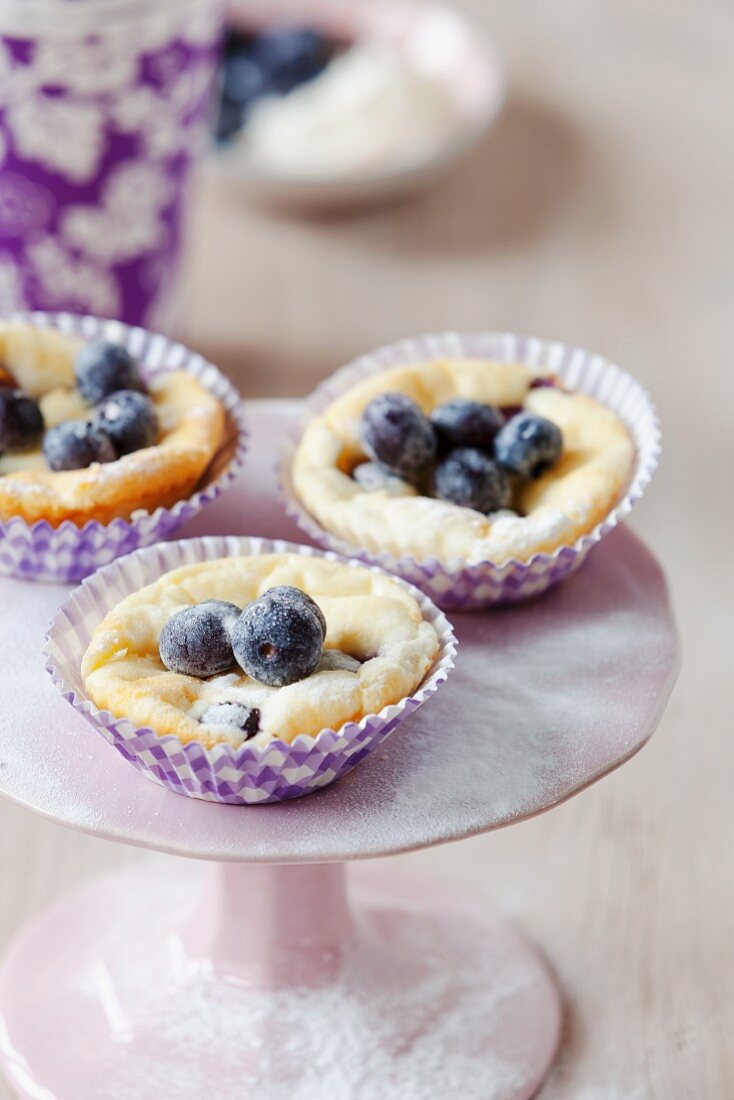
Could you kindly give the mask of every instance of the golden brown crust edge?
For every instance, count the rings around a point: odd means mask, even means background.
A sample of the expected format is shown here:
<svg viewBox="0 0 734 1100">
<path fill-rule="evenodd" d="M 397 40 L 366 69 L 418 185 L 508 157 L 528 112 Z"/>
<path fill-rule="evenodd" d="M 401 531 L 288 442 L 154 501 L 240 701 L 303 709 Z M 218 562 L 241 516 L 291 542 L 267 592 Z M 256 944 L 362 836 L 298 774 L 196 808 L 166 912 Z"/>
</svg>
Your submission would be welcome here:
<svg viewBox="0 0 734 1100">
<path fill-rule="evenodd" d="M 192 494 L 225 438 L 226 416 L 220 401 L 184 370 L 160 374 L 150 382 L 149 390 L 162 428 L 158 443 L 105 465 L 95 464 L 84 470 L 53 472 L 44 467 L 37 451 L 18 458 L 28 461 L 29 468 L 6 473 L 0 479 L 0 519 L 20 518 L 30 524 L 43 520 L 55 527 L 68 520 L 80 526 L 90 521 L 106 524 L 117 518 L 128 519 L 136 512 L 168 507 Z M 73 386 L 73 362 L 81 342 L 53 329 L 37 329 L 30 325 L 0 325 L 0 358 L 27 392 L 40 399 L 53 389 Z"/>
</svg>

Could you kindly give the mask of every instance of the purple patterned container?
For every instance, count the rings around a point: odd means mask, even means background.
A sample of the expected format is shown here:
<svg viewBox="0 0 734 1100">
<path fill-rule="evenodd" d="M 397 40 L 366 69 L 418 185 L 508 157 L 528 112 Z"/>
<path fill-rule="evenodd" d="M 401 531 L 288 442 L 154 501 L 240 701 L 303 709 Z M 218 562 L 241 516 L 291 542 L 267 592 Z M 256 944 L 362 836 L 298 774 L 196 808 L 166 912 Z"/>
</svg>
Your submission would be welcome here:
<svg viewBox="0 0 734 1100">
<path fill-rule="evenodd" d="M 106 525 L 93 520 L 80 527 L 69 520 L 56 527 L 43 520 L 29 526 L 20 516 L 0 523 L 0 573 L 30 580 L 67 583 L 79 581 L 97 568 L 140 547 L 147 546 L 169 536 L 183 523 L 220 495 L 237 474 L 244 461 L 247 443 L 243 404 L 237 391 L 224 375 L 200 355 L 169 339 L 119 322 L 65 314 L 19 313 L 2 319 L 55 328 L 85 340 L 109 340 L 127 347 L 140 364 L 144 378 L 162 371 L 185 369 L 220 400 L 227 416 L 227 433 L 219 452 L 214 458 L 199 488 L 191 495 L 168 508 L 160 507 L 154 512 L 139 511 L 129 519 L 117 519 Z"/>
<path fill-rule="evenodd" d="M 311 539 L 336 552 L 378 565 L 421 589 L 442 608 L 470 612 L 513 603 L 539 595 L 571 575 L 582 563 L 591 549 L 629 513 L 650 482 L 660 454 L 660 430 L 657 414 L 647 393 L 635 379 L 598 354 L 552 341 L 510 333 L 484 332 L 462 334 L 447 332 L 402 340 L 357 358 L 322 383 L 307 401 L 304 416 L 292 439 L 285 444 L 280 461 L 280 480 L 287 512 Z M 625 495 L 599 524 L 571 545 L 563 545 L 551 553 L 537 553 L 526 561 L 511 559 L 500 565 L 487 561 L 471 564 L 458 559 L 445 563 L 435 558 L 419 561 L 407 555 L 398 559 L 387 552 L 374 553 L 330 534 L 310 515 L 295 495 L 291 481 L 291 467 L 296 447 L 307 422 L 361 379 L 406 363 L 449 358 L 480 358 L 523 363 L 553 375 L 567 388 L 585 393 L 615 411 L 627 427 L 635 445 L 635 463 Z"/>
<path fill-rule="evenodd" d="M 176 792 L 206 800 L 239 805 L 273 802 L 300 796 L 325 786 L 352 769 L 440 687 L 453 666 L 457 643 L 450 623 L 423 593 L 401 582 L 420 604 L 425 619 L 435 626 L 441 647 L 431 670 L 414 694 L 337 730 L 325 729 L 316 736 L 300 735 L 290 744 L 278 739 L 261 748 L 247 743 L 237 749 L 223 743 L 210 750 L 197 741 L 184 745 L 173 735 L 160 737 L 150 729 L 137 729 L 132 722 L 99 710 L 85 695 L 80 666 L 94 630 L 110 607 L 168 571 L 187 564 L 229 556 L 288 552 L 344 560 L 297 544 L 255 538 L 207 537 L 157 545 L 130 555 L 97 572 L 74 591 L 60 607 L 50 625 L 44 648 L 46 668 L 60 692 L 117 750 L 149 778 Z M 365 568 L 353 561 L 345 563 L 354 568 Z"/>
<path fill-rule="evenodd" d="M 210 93 L 220 43 L 223 13 L 221 0 L 2 0 L 0 7 L 0 311 L 29 308 L 65 310 L 115 318 L 169 332 L 176 325 L 183 226 L 190 169 L 206 138 L 210 116 Z"/>
</svg>

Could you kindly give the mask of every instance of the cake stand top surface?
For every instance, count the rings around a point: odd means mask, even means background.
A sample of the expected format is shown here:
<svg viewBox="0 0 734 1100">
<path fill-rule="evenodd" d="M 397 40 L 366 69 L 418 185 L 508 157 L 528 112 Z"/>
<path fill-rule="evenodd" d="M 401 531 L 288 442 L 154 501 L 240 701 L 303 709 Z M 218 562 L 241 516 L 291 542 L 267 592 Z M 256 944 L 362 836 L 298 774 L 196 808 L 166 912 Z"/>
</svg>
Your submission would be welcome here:
<svg viewBox="0 0 734 1100">
<path fill-rule="evenodd" d="M 664 578 L 654 558 L 631 532 L 622 528 L 610 535 L 566 584 L 533 603 L 483 614 L 453 615 L 460 647 L 456 667 L 435 698 L 397 729 L 381 748 L 340 781 L 321 792 L 287 802 L 257 807 L 224 806 L 187 798 L 154 785 L 129 764 L 58 694 L 44 670 L 40 652 L 45 626 L 68 588 L 0 578 L 0 700 L 0 794 L 59 823 L 102 837 L 195 858 L 263 862 L 319 862 L 383 856 L 478 834 L 541 813 L 576 793 L 631 757 L 653 734 L 673 686 L 678 665 L 678 642 Z M 284 515 L 277 498 L 274 469 L 278 441 L 296 413 L 297 404 L 270 401 L 250 403 L 251 451 L 238 483 L 182 531 L 182 535 L 245 534 L 307 541 Z"/>
</svg>

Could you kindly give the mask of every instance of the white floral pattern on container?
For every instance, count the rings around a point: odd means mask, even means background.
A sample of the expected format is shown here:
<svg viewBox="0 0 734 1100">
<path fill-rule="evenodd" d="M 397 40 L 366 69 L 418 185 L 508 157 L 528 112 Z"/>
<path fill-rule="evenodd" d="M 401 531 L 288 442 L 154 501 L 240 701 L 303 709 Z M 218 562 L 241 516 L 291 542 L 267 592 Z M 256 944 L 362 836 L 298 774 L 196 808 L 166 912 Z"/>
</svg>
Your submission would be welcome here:
<svg viewBox="0 0 734 1100">
<path fill-rule="evenodd" d="M 114 316 L 120 309 L 120 296 L 115 278 L 108 271 L 86 259 L 74 256 L 54 237 L 48 236 L 28 246 L 27 254 L 38 283 L 38 300 L 50 308 L 63 304 L 68 309 L 70 303 L 74 312 L 94 314 L 98 316 Z"/>
<path fill-rule="evenodd" d="M 117 166 L 109 175 L 104 190 L 105 202 L 112 204 L 126 200 L 132 209 L 139 213 L 149 210 L 160 212 L 171 202 L 175 194 L 175 184 L 163 167 L 143 160 L 128 160 Z"/>
<path fill-rule="evenodd" d="M 54 86 L 72 91 L 80 95 L 113 92 L 127 87 L 135 78 L 137 62 L 137 46 L 134 35 L 128 30 L 111 35 L 82 37 L 75 40 L 71 57 L 68 42 L 63 39 L 50 38 L 39 41 L 35 54 L 33 70 L 40 85 Z"/>
<path fill-rule="evenodd" d="M 146 324 L 152 316 L 170 316 L 173 289 L 179 282 L 181 227 L 190 162 L 203 145 L 210 117 L 207 95 L 212 79 L 223 18 L 223 0 L 184 0 L 125 10 L 123 19 L 89 20 L 82 5 L 68 5 L 68 17 L 58 26 L 21 16 L 12 23 L 3 17 L 0 44 L 0 249 L 3 260 L 1 308 L 55 308 L 118 316 L 132 323 Z M 160 275 L 157 286 L 142 276 L 154 270 Z"/>
<path fill-rule="evenodd" d="M 221 20 L 214 5 L 209 7 L 201 7 L 190 12 L 187 21 L 181 21 L 180 32 L 182 39 L 192 47 L 205 47 L 215 39 L 220 34 L 221 26 Z"/>
<path fill-rule="evenodd" d="M 67 100 L 49 96 L 37 95 L 13 105 L 6 113 L 7 122 L 15 147 L 21 155 L 59 173 L 73 182 L 81 183 L 93 178 L 99 167 L 104 145 L 104 117 L 100 107 L 88 102 Z"/>
<path fill-rule="evenodd" d="M 179 114 L 184 117 L 192 111 L 205 93 L 210 79 L 210 74 L 207 66 L 198 63 L 182 71 L 170 89 L 169 97 L 172 104 L 176 107 Z"/>
<path fill-rule="evenodd" d="M 13 257 L 0 254 L 0 310 L 4 313 L 22 308 L 24 300 L 22 279 L 16 263 Z"/>
<path fill-rule="evenodd" d="M 150 87 L 143 86 L 131 92 L 112 107 L 111 116 L 117 128 L 125 133 L 139 134 L 146 152 L 151 158 L 160 159 L 178 154 L 181 142 L 180 123 L 170 104 Z"/>
<path fill-rule="evenodd" d="M 3 107 L 8 107 L 15 103 L 21 103 L 27 100 L 36 89 L 37 83 L 36 74 L 31 66 L 18 66 L 14 61 L 6 45 L 0 40 L 0 84 L 2 103 Z"/>
<path fill-rule="evenodd" d="M 72 206 L 64 213 L 61 224 L 63 237 L 66 242 L 101 264 L 119 263 L 159 248 L 165 243 L 167 229 L 159 214 L 173 198 L 173 186 L 163 169 L 144 161 L 130 161 L 120 165 L 107 180 L 100 204 Z"/>
</svg>

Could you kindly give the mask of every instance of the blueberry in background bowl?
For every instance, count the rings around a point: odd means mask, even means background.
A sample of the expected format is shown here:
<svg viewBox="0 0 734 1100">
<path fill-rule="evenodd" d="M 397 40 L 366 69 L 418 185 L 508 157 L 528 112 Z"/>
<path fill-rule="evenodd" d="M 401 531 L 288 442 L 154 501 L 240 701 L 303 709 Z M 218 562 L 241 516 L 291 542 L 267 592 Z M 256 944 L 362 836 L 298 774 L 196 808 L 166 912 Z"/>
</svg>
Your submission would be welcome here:
<svg viewBox="0 0 734 1100">
<path fill-rule="evenodd" d="M 219 96 L 214 138 L 221 144 L 226 144 L 245 127 L 250 110 L 256 102 L 265 96 L 282 96 L 320 75 L 344 43 L 315 29 L 303 26 L 282 26 L 255 32 L 247 32 L 234 28 L 227 30 L 219 76 Z"/>
<path fill-rule="evenodd" d="M 266 88 L 247 66 L 244 97 L 236 78 L 222 79 L 222 93 L 210 165 L 211 171 L 271 208 L 318 209 L 354 207 L 423 189 L 447 170 L 477 142 L 499 113 L 504 97 L 504 71 L 499 55 L 483 31 L 444 0 L 429 5 L 420 0 L 376 0 L 372 3 L 263 5 L 257 10 L 239 0 L 230 9 L 226 58 L 257 53 Z M 262 38 L 262 48 L 253 41 Z"/>
<path fill-rule="evenodd" d="M 336 45 L 333 40 L 316 30 L 306 27 L 282 27 L 267 31 L 253 39 L 253 58 L 267 76 L 270 87 L 283 95 L 299 85 L 315 78 L 325 69 L 333 55 Z"/>
</svg>

